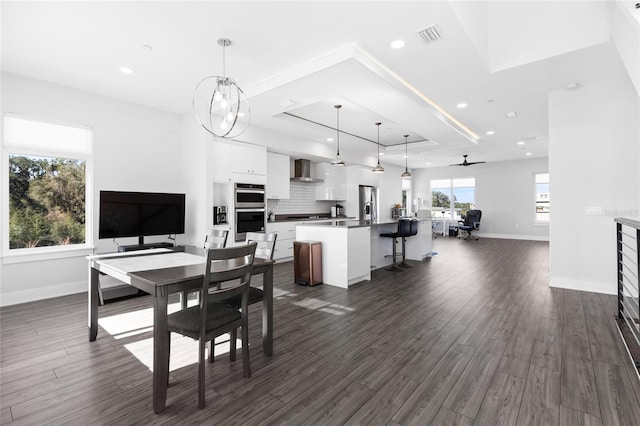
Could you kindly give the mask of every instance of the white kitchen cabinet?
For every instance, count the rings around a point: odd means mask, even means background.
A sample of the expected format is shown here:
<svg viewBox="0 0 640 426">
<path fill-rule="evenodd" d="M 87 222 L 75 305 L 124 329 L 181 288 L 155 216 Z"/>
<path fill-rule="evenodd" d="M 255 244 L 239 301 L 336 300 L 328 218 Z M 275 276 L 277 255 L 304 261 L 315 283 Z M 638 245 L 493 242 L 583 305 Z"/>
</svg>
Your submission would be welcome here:
<svg viewBox="0 0 640 426">
<path fill-rule="evenodd" d="M 316 183 L 316 200 L 344 201 L 347 197 L 346 182 L 346 167 L 337 166 L 333 166 L 329 163 L 316 163 L 316 178 L 324 181 Z"/>
<path fill-rule="evenodd" d="M 211 168 L 212 176 L 214 182 L 232 182 L 232 169 L 231 165 L 232 151 L 232 144 L 226 141 L 220 140 L 214 140 L 210 148 L 210 159 L 209 164 Z"/>
<path fill-rule="evenodd" d="M 295 234 L 297 222 L 279 222 L 277 223 L 267 223 L 266 229 L 268 233 L 276 233 L 277 235 L 276 243 L 274 253 L 273 260 L 288 260 L 293 257 L 293 242 L 295 239 Z"/>
<path fill-rule="evenodd" d="M 266 193 L 268 199 L 290 199 L 290 160 L 289 156 L 276 153 L 267 152 L 267 160 Z"/>
<path fill-rule="evenodd" d="M 265 147 L 237 142 L 232 143 L 233 154 L 231 161 L 232 172 L 236 173 L 256 175 L 266 175 L 266 166 L 267 160 Z"/>
</svg>

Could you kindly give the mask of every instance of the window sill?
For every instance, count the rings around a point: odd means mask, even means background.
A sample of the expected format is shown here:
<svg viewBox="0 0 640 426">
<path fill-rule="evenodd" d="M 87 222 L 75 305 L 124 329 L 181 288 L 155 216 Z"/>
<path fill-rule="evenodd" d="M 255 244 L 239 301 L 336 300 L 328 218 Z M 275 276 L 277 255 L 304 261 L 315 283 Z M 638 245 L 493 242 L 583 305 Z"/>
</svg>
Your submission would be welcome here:
<svg viewBox="0 0 640 426">
<path fill-rule="evenodd" d="M 78 257 L 84 257 L 88 255 L 93 254 L 94 248 L 85 244 L 80 245 L 48 247 L 23 249 L 17 249 L 6 251 L 2 254 L 2 264 L 13 264 L 31 262 L 69 258 Z"/>
</svg>

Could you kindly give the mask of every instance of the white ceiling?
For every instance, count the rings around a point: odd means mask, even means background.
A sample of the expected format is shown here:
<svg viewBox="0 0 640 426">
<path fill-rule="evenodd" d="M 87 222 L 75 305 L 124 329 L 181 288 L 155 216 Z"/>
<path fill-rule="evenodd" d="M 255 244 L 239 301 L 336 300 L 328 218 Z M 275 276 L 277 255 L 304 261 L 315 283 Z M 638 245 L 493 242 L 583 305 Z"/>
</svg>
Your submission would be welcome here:
<svg viewBox="0 0 640 426">
<path fill-rule="evenodd" d="M 246 92 L 251 103 L 251 128 L 283 133 L 300 142 L 290 153 L 305 152 L 299 146 L 328 145 L 324 152 L 335 152 L 335 142 L 327 142 L 328 137 L 335 138 L 336 104 L 340 104 L 341 153 L 350 162 L 370 163 L 376 155 L 377 128 L 374 123 L 380 121 L 381 162 L 404 166 L 404 134 L 409 134 L 409 168 L 423 168 L 458 163 L 466 153 L 471 161 L 502 161 L 547 155 L 547 94 L 574 82 L 584 86 L 606 78 L 616 78 L 619 67 L 606 65 L 619 60 L 609 37 L 612 2 L 536 1 L 489 2 L 409 1 L 236 1 L 44 2 L 2 1 L 2 70 L 182 114 L 190 111 L 194 86 L 204 77 L 222 73 L 222 49 L 215 41 L 224 36 L 233 42 L 226 52 L 226 71 Z M 417 31 L 434 24 L 443 38 L 428 45 L 417 35 Z M 399 38 L 407 42 L 403 49 L 391 49 L 389 43 Z M 509 111 L 518 111 L 518 117 L 510 120 L 503 115 Z M 118 70 L 122 65 L 134 70 L 127 76 Z M 469 104 L 464 110 L 455 107 L 460 101 Z M 296 103 L 290 106 L 279 105 L 288 100 Z"/>
</svg>

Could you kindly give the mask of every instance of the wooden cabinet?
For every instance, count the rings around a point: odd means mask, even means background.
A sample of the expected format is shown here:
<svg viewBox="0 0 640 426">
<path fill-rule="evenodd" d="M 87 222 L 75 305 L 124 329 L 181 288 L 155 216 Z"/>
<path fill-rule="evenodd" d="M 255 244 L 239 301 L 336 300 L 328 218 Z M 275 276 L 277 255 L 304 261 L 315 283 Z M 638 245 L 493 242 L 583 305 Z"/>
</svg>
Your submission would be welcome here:
<svg viewBox="0 0 640 426">
<path fill-rule="evenodd" d="M 316 163 L 316 178 L 324 181 L 316 183 L 316 200 L 321 200 L 342 201 L 346 200 L 346 167 L 334 166 L 328 163 Z"/>
<path fill-rule="evenodd" d="M 268 233 L 276 233 L 277 235 L 276 243 L 274 253 L 274 260 L 288 260 L 293 257 L 293 242 L 295 239 L 295 233 L 297 222 L 279 222 L 277 223 L 267 223 L 266 229 Z"/>
<path fill-rule="evenodd" d="M 290 199 L 290 161 L 289 156 L 275 153 L 267 152 L 267 160 L 266 193 L 268 199 Z"/>
</svg>

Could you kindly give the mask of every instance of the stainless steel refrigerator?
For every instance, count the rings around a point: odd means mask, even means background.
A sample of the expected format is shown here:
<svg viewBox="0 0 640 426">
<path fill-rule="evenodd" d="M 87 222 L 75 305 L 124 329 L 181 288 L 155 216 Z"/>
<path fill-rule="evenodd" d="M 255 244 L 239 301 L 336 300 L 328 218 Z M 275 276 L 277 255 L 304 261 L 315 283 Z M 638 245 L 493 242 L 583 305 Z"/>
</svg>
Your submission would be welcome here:
<svg viewBox="0 0 640 426">
<path fill-rule="evenodd" d="M 359 185 L 359 220 L 377 220 L 378 216 L 377 211 L 377 202 L 378 196 L 377 187 L 371 186 Z"/>
</svg>

